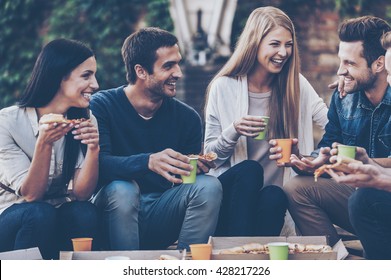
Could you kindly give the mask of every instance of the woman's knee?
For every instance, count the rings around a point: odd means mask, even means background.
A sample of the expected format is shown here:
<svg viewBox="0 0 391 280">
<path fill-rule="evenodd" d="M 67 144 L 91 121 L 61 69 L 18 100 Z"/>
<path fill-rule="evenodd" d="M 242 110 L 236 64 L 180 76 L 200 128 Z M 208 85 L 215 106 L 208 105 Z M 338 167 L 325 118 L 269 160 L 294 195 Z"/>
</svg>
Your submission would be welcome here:
<svg viewBox="0 0 391 280">
<path fill-rule="evenodd" d="M 23 219 L 24 223 L 30 223 L 36 226 L 45 228 L 48 227 L 54 227 L 56 223 L 57 217 L 56 208 L 51 205 L 47 203 L 43 202 L 28 202 L 28 204 L 25 213 L 24 211 Z"/>
<path fill-rule="evenodd" d="M 246 178 L 250 178 L 255 181 L 263 183 L 263 180 L 264 172 L 263 168 L 259 162 L 252 160 L 245 160 L 238 164 L 239 169 L 236 171 L 239 173 L 237 174 Z"/>
<path fill-rule="evenodd" d="M 98 224 L 99 217 L 97 207 L 89 201 L 72 201 L 74 202 L 67 203 L 60 207 L 59 212 L 67 219 L 76 224 L 80 224 L 81 225 L 86 224 L 90 224 L 94 226 Z"/>
<path fill-rule="evenodd" d="M 225 191 L 230 190 L 233 194 L 246 196 L 250 195 L 255 197 L 263 185 L 263 169 L 261 165 L 256 161 L 250 160 L 246 160 L 232 167 L 219 177 L 223 185 L 223 190 Z"/>
<path fill-rule="evenodd" d="M 261 204 L 266 203 L 272 206 L 273 208 L 286 210 L 288 206 L 288 200 L 286 195 L 284 191 L 280 187 L 273 185 L 268 185 L 270 186 L 265 186 L 261 191 L 260 195 L 261 199 Z"/>
</svg>

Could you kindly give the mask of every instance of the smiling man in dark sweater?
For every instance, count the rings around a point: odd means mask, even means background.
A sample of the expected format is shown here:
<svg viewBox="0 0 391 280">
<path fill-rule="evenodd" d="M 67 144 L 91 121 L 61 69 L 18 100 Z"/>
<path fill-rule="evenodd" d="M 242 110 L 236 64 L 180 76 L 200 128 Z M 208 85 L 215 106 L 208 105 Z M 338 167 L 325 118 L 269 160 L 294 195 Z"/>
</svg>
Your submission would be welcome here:
<svg viewBox="0 0 391 280">
<path fill-rule="evenodd" d="M 195 110 L 174 98 L 176 94 L 176 81 L 183 76 L 179 65 L 181 58 L 176 36 L 157 28 L 145 28 L 129 36 L 123 44 L 122 53 L 127 72 L 128 85 L 98 92 L 91 100 L 91 108 L 98 121 L 100 136 L 100 183 L 103 187 L 94 198 L 94 203 L 103 210 L 105 231 L 110 250 L 149 249 L 164 249 L 178 240 L 178 249 L 187 248 L 189 244 L 207 242 L 207 238 L 215 232 L 222 196 L 221 185 L 217 178 L 202 174 L 198 174 L 195 184 L 183 184 L 179 175 L 188 175 L 192 168 L 186 155 L 201 153 L 202 131 L 201 119 Z M 209 168 L 206 162 L 198 161 L 198 173 L 208 172 Z"/>
</svg>

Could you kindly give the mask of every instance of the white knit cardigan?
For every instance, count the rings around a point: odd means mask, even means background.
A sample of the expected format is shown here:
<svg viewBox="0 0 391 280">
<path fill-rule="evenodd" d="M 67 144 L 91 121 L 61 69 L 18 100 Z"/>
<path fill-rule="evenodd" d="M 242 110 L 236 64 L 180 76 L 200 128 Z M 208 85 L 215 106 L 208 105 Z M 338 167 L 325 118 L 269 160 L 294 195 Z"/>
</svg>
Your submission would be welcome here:
<svg viewBox="0 0 391 280">
<path fill-rule="evenodd" d="M 247 144 L 246 137 L 238 135 L 233 125 L 233 122 L 248 114 L 249 102 L 247 76 L 238 79 L 227 77 L 220 77 L 211 86 L 207 103 L 205 119 L 205 137 L 204 146 L 205 152 L 215 151 L 218 156 L 216 162 L 217 167 L 209 172 L 210 175 L 218 176 L 232 166 L 248 158 L 247 153 Z M 299 125 L 298 129 L 299 149 L 302 154 L 308 155 L 314 150 L 313 127 L 313 122 L 323 130 L 328 121 L 327 116 L 328 109 L 325 103 L 318 95 L 305 77 L 300 74 L 299 80 L 300 84 L 300 108 Z"/>
</svg>

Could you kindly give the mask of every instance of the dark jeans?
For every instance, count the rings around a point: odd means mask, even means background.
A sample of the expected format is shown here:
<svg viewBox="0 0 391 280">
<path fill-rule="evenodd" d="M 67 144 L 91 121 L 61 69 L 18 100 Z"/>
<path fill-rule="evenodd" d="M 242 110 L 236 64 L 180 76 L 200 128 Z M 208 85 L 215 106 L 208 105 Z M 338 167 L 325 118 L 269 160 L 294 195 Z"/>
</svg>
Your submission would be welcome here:
<svg viewBox="0 0 391 280">
<path fill-rule="evenodd" d="M 371 188 L 360 188 L 352 194 L 349 200 L 349 217 L 352 225 L 363 246 L 365 253 L 365 257 L 368 259 L 391 259 L 391 192 L 383 191 Z"/>
<path fill-rule="evenodd" d="M 64 204 L 58 208 L 44 202 L 30 202 L 14 204 L 5 210 L 0 216 L 0 252 L 21 249 L 25 249 L 35 247 L 39 248 L 44 259 L 59 259 L 59 250 L 72 251 L 72 245 L 71 238 L 78 237 L 94 237 L 94 246 L 97 246 L 98 216 L 95 205 L 89 202 L 74 201 Z"/>
<path fill-rule="evenodd" d="M 246 160 L 232 167 L 218 177 L 223 186 L 223 200 L 220 212 L 219 220 L 215 236 L 275 236 L 279 235 L 284 223 L 284 219 L 288 204 L 286 196 L 281 188 L 274 185 L 263 187 L 263 169 L 258 162 L 250 160 Z"/>
</svg>

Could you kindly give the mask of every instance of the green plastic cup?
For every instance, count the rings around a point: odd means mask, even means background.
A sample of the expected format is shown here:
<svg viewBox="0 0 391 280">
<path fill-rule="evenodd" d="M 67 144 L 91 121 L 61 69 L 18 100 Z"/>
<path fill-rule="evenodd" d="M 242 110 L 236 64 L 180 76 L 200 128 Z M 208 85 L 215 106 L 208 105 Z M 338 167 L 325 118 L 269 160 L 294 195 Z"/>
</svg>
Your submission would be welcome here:
<svg viewBox="0 0 391 280">
<path fill-rule="evenodd" d="M 189 176 L 187 176 L 181 175 L 182 180 L 183 182 L 183 184 L 191 184 L 195 183 L 196 179 L 197 165 L 197 158 L 190 158 L 190 165 L 194 166 L 193 167 L 193 170 L 191 171 Z"/>
<path fill-rule="evenodd" d="M 266 122 L 266 125 L 263 131 L 260 132 L 258 136 L 253 139 L 260 140 L 264 140 L 266 136 L 267 132 L 268 125 L 269 119 L 270 118 L 266 116 L 262 116 L 262 119 L 263 117 L 265 124 Z"/>
<path fill-rule="evenodd" d="M 271 242 L 273 243 L 268 243 L 269 255 L 270 260 L 288 260 L 289 251 L 288 244 L 289 243 L 283 242 Z"/>
<path fill-rule="evenodd" d="M 337 144 L 338 155 L 343 156 L 350 158 L 355 159 L 356 153 L 356 146 L 352 146 L 344 145 L 339 144 L 338 146 Z"/>
</svg>

